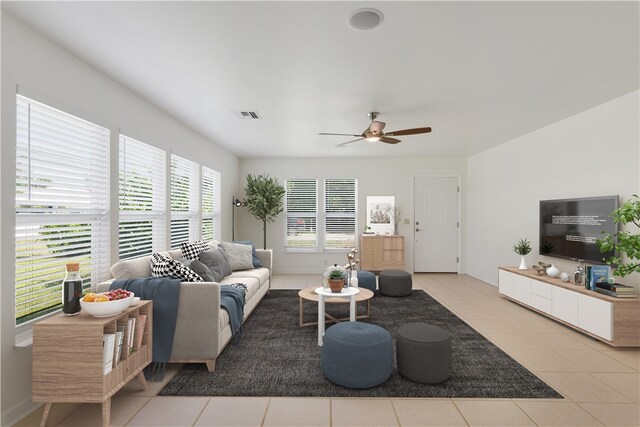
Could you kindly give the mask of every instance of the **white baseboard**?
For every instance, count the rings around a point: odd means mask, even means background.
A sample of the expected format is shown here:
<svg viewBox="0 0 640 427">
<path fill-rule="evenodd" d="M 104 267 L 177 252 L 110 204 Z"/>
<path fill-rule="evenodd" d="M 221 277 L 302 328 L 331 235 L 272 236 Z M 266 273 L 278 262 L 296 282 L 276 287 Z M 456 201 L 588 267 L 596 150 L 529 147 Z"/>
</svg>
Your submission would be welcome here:
<svg viewBox="0 0 640 427">
<path fill-rule="evenodd" d="M 15 424 L 37 409 L 43 404 L 39 403 L 34 403 L 30 398 L 22 401 L 6 409 L 2 411 L 0 425 L 5 426 L 10 426 Z"/>
</svg>

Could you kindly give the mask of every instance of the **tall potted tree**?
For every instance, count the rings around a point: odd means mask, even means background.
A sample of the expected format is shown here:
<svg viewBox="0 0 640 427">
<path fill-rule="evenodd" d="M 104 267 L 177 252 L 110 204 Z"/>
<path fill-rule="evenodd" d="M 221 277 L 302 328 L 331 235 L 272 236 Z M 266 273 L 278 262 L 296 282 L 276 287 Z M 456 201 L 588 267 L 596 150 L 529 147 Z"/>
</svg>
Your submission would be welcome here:
<svg viewBox="0 0 640 427">
<path fill-rule="evenodd" d="M 250 213 L 263 222 L 263 245 L 266 250 L 266 226 L 267 222 L 273 222 L 277 216 L 283 211 L 283 199 L 285 192 L 284 187 L 279 184 L 278 180 L 267 175 L 257 175 L 249 174 L 247 177 L 247 183 L 245 189 L 245 198 L 242 203 L 248 208 Z"/>
</svg>

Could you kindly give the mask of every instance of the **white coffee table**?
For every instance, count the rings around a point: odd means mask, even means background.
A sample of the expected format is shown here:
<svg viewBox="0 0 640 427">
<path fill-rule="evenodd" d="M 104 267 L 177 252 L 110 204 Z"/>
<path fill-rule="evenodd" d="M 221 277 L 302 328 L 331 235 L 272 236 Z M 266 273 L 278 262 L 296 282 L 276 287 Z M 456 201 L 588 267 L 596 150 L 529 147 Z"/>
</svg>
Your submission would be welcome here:
<svg viewBox="0 0 640 427">
<path fill-rule="evenodd" d="M 325 298 L 330 297 L 335 297 L 350 298 L 350 321 L 356 321 L 356 295 L 360 292 L 358 288 L 343 288 L 340 293 L 331 292 L 331 290 L 320 287 L 315 289 L 315 291 L 318 295 L 318 345 L 323 346 L 323 337 L 325 330 Z"/>
</svg>

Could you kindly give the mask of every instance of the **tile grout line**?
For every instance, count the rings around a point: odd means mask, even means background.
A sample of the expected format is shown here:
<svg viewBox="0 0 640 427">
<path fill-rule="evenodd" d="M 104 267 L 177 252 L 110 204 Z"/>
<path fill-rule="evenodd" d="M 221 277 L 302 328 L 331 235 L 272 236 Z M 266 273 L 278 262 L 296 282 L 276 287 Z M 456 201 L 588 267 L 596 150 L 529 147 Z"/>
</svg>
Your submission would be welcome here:
<svg viewBox="0 0 640 427">
<path fill-rule="evenodd" d="M 395 406 L 393 399 L 389 399 L 392 406 L 392 409 L 396 418 L 396 420 L 398 424 L 398 426 L 402 427 L 402 422 L 401 424 L 400 418 L 398 414 L 397 409 Z"/>
<path fill-rule="evenodd" d="M 141 411 L 153 398 L 153 397 L 146 396 L 142 396 L 140 397 L 145 397 L 148 399 L 143 403 L 145 404 L 141 405 L 139 409 L 124 423 L 124 427 L 126 427 Z"/>
<path fill-rule="evenodd" d="M 267 402 L 267 404 L 261 421 L 260 426 L 263 427 L 266 420 L 266 417 L 270 406 L 271 400 L 271 398 L 269 398 Z"/>
<path fill-rule="evenodd" d="M 207 402 L 200 411 L 200 412 L 192 424 L 192 427 L 194 427 L 197 423 L 200 418 L 208 406 L 211 402 L 212 398 L 210 396 Z"/>
<path fill-rule="evenodd" d="M 471 424 L 464 415 L 461 410 L 456 403 L 454 399 L 448 399 L 451 401 L 458 412 L 467 426 L 471 426 Z"/>
</svg>

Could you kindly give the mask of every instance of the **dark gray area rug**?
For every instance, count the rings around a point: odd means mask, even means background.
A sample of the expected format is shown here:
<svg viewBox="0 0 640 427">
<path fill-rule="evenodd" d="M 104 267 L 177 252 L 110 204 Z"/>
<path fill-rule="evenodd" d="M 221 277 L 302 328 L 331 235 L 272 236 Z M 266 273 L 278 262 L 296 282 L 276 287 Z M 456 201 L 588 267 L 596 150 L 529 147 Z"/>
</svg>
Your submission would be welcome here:
<svg viewBox="0 0 640 427">
<path fill-rule="evenodd" d="M 298 290 L 271 290 L 244 324 L 241 341 L 238 345 L 229 343 L 217 360 L 215 372 L 208 372 L 204 364 L 187 364 L 158 394 L 164 396 L 298 396 L 321 397 L 422 397 L 459 398 L 563 398 L 557 392 L 481 335 L 422 290 L 414 290 L 410 296 L 399 298 L 381 296 L 378 292 L 371 301 L 371 317 L 369 321 L 388 330 L 394 338 L 399 326 L 412 322 L 426 322 L 444 328 L 452 334 L 453 361 L 451 377 L 443 383 L 432 385 L 414 383 L 399 375 L 395 363 L 392 377 L 382 385 L 368 389 L 350 389 L 333 384 L 324 377 L 320 369 L 320 348 L 317 344 L 317 326 L 299 327 Z M 317 303 L 305 302 L 305 322 L 317 320 Z M 348 316 L 348 304 L 330 304 L 327 311 L 340 316 Z M 363 313 L 365 303 L 361 302 L 357 312 Z"/>
</svg>

